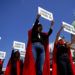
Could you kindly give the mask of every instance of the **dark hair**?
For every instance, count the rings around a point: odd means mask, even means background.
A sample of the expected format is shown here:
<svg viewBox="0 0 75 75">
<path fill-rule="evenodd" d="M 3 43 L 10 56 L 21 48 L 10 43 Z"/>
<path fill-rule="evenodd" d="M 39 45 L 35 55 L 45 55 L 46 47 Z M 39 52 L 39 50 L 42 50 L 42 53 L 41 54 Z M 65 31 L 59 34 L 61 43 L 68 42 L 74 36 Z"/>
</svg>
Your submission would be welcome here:
<svg viewBox="0 0 75 75">
<path fill-rule="evenodd" d="M 39 22 L 38 27 L 41 27 L 42 29 L 42 23 L 41 25 Z"/>
</svg>

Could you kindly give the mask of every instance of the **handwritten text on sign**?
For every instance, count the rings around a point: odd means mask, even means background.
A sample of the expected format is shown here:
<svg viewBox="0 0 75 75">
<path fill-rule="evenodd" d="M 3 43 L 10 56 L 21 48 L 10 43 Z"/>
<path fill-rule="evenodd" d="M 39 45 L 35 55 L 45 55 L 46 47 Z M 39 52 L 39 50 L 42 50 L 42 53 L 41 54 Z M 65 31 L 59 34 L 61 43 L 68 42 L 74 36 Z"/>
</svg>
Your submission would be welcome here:
<svg viewBox="0 0 75 75">
<path fill-rule="evenodd" d="M 53 20 L 53 14 L 50 12 L 40 7 L 38 7 L 38 15 L 39 13 L 42 17 L 51 21 Z"/>
<path fill-rule="evenodd" d="M 20 54 L 20 56 L 24 57 L 25 55 L 26 50 L 25 49 L 25 43 L 20 42 L 16 41 L 15 41 L 14 40 L 13 45 L 14 50 L 19 50 Z"/>
<path fill-rule="evenodd" d="M 71 25 L 65 22 L 62 22 L 62 24 L 64 27 L 64 31 L 71 33 L 71 34 L 75 35 L 75 28 Z"/>
<path fill-rule="evenodd" d="M 13 48 L 16 49 L 25 50 L 25 43 L 20 42 L 16 41 L 14 41 L 13 44 Z"/>
</svg>

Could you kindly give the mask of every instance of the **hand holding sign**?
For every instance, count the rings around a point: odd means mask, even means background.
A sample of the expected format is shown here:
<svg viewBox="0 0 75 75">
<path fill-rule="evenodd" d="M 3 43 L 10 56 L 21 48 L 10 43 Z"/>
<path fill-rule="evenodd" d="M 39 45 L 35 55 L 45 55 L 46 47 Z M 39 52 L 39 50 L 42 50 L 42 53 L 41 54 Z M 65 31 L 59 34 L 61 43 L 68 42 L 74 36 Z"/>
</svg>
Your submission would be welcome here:
<svg viewBox="0 0 75 75">
<path fill-rule="evenodd" d="M 39 19 L 41 15 L 39 14 L 38 13 L 36 19 Z"/>
<path fill-rule="evenodd" d="M 51 23 L 51 28 L 52 28 L 54 24 L 54 20 L 52 20 Z"/>
</svg>

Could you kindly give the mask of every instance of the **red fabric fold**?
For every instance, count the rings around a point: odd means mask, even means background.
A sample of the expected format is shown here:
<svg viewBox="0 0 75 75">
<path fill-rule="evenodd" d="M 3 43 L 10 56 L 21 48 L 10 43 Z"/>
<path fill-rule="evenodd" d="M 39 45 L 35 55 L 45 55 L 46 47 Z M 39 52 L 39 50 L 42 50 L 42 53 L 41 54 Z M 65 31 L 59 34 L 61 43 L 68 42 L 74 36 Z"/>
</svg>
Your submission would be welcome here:
<svg viewBox="0 0 75 75">
<path fill-rule="evenodd" d="M 11 73 L 11 62 L 10 59 L 6 68 L 6 72 L 5 70 L 4 75 L 10 75 Z"/>
<path fill-rule="evenodd" d="M 0 65 L 4 64 L 3 63 L 1 59 L 0 61 Z"/>
<path fill-rule="evenodd" d="M 21 75 L 20 72 L 20 61 L 18 61 L 16 62 L 17 66 L 17 75 Z"/>
<path fill-rule="evenodd" d="M 10 59 L 6 68 L 6 70 L 4 74 L 5 75 L 11 75 L 11 71 L 12 67 L 11 61 Z M 19 60 L 15 63 L 17 68 L 16 70 L 17 72 L 17 75 L 20 75 L 20 60 Z"/>
</svg>

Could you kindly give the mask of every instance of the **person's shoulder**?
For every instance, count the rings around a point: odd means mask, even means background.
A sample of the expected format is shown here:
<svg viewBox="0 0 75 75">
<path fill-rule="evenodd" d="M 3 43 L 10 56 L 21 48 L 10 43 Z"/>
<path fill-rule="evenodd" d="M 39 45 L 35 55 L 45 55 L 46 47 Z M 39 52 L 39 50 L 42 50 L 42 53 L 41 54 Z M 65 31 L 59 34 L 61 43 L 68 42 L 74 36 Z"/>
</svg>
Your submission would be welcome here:
<svg viewBox="0 0 75 75">
<path fill-rule="evenodd" d="M 28 30 L 28 33 L 31 33 L 32 32 L 32 28 Z"/>
<path fill-rule="evenodd" d="M 48 33 L 46 32 L 42 32 L 43 35 L 48 35 Z"/>
</svg>

